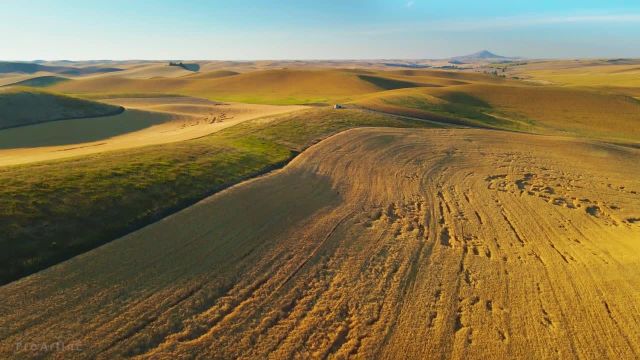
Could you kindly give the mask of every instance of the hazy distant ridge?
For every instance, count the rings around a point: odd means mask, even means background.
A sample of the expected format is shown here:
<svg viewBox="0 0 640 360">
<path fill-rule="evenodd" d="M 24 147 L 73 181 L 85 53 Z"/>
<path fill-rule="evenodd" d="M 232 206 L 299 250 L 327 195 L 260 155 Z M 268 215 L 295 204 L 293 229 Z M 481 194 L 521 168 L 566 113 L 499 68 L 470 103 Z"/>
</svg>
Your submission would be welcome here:
<svg viewBox="0 0 640 360">
<path fill-rule="evenodd" d="M 516 57 L 510 57 L 498 55 L 487 50 L 483 50 L 472 54 L 454 57 L 450 58 L 451 62 L 465 63 L 476 62 L 483 62 L 481 61 L 490 62 L 511 61 L 519 59 Z"/>
<path fill-rule="evenodd" d="M 43 64 L 31 62 L 0 62 L 0 73 L 22 73 L 31 74 L 39 72 L 46 72 L 69 75 L 84 75 L 96 73 L 103 73 L 120 71 L 123 70 L 119 68 L 94 66 L 82 67 L 58 66 L 41 65 Z"/>
</svg>

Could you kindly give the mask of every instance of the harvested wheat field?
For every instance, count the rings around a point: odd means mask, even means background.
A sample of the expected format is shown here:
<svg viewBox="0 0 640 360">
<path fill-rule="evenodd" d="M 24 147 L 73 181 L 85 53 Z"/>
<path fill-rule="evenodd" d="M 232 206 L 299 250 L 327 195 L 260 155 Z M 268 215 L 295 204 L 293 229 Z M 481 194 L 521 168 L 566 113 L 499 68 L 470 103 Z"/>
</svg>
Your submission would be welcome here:
<svg viewBox="0 0 640 360">
<path fill-rule="evenodd" d="M 637 358 L 640 354 L 640 177 L 639 150 L 583 140 L 468 129 L 438 130 L 365 129 L 345 131 L 313 146 L 280 171 L 230 188 L 159 222 L 68 261 L 0 288 L 0 353 L 2 357 L 29 355 L 23 346 L 16 355 L 15 342 L 51 343 L 57 339 L 74 339 L 74 349 L 41 354 L 58 358 L 93 357 L 106 359 L 138 355 L 143 358 L 407 358 L 503 358 Z"/>
</svg>

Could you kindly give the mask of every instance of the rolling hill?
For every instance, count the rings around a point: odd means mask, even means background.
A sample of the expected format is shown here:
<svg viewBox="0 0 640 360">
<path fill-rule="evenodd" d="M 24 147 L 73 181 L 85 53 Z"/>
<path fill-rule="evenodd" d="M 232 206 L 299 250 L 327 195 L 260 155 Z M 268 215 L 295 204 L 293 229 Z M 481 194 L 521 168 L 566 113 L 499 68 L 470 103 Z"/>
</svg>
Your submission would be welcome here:
<svg viewBox="0 0 640 360">
<path fill-rule="evenodd" d="M 61 119 L 66 121 L 52 121 L 5 129 L 0 129 L 0 166 L 23 164 L 73 157 L 82 155 L 87 156 L 103 152 L 177 142 L 202 137 L 252 119 L 277 115 L 304 109 L 302 106 L 281 106 L 257 104 L 226 103 L 214 102 L 203 99 L 186 97 L 160 97 L 156 98 L 116 98 L 103 100 L 106 104 L 126 108 L 123 112 L 108 116 Z"/>
<path fill-rule="evenodd" d="M 66 119 L 95 117 L 113 115 L 120 113 L 125 110 L 121 107 L 72 97 L 54 93 L 25 88 L 8 88 L 5 90 L 0 91 L 0 129 L 29 125 L 39 123 Z"/>
<path fill-rule="evenodd" d="M 107 73 L 121 71 L 122 69 L 113 67 L 97 66 L 73 67 L 75 66 L 54 66 L 41 64 L 33 62 L 0 62 L 0 73 L 24 73 L 31 74 L 39 72 L 46 72 L 64 75 L 85 75 L 101 73 Z"/>
<path fill-rule="evenodd" d="M 360 129 L 341 133 L 314 146 L 281 171 L 231 188 L 161 221 L 62 264 L 0 288 L 0 355 L 15 356 L 13 344 L 25 338 L 32 342 L 49 344 L 62 337 L 82 346 L 82 351 L 44 349 L 38 355 L 65 358 L 184 358 L 199 357 L 232 358 L 453 358 L 460 359 L 513 358 L 635 358 L 640 352 L 637 289 L 640 285 L 639 257 L 640 171 L 637 166 L 638 150 L 588 141 L 481 130 Z M 17 356 L 33 354 L 19 348 Z"/>
<path fill-rule="evenodd" d="M 59 76 L 49 75 L 39 76 L 30 78 L 16 82 L 5 85 L 3 86 L 14 86 L 35 87 L 47 87 L 70 80 L 71 79 Z"/>
<path fill-rule="evenodd" d="M 348 100 L 359 95 L 392 89 L 421 86 L 420 79 L 401 79 L 393 74 L 370 72 L 363 73 L 349 70 L 319 69 L 314 70 L 278 69 L 276 70 L 261 70 L 243 73 L 238 73 L 231 71 L 218 71 L 175 78 L 134 79 L 115 76 L 90 78 L 57 84 L 51 88 L 57 91 L 75 94 L 100 93 L 155 93 L 170 92 L 219 100 L 255 103 L 292 104 L 326 103 Z"/>
<path fill-rule="evenodd" d="M 634 143 L 640 142 L 640 101 L 628 96 L 584 89 L 544 86 L 529 86 L 513 82 L 489 83 L 473 82 L 458 86 L 406 89 L 378 93 L 356 100 L 354 104 L 378 111 L 451 123 L 523 131 L 581 136 L 611 141 Z"/>
<path fill-rule="evenodd" d="M 486 359 L 540 358 L 631 359 L 640 357 L 640 195 L 640 100 L 634 84 L 638 63 L 627 59 L 493 65 L 494 53 L 474 54 L 480 65 L 453 72 L 405 66 L 382 72 L 383 63 L 372 62 L 359 69 L 349 61 L 321 63 L 300 61 L 200 62 L 198 74 L 160 62 L 40 62 L 41 66 L 78 68 L 118 66 L 119 72 L 72 75 L 44 72 L 3 75 L 3 80 L 65 93 L 74 97 L 22 87 L 0 89 L 0 259 L 0 358 L 221 358 L 248 359 L 279 358 Z M 516 75 L 514 68 L 567 80 L 553 85 L 480 73 L 489 69 Z M 66 347 L 29 347 L 21 344 L 58 344 L 64 338 Z M 94 115 L 107 108 L 124 112 L 112 116 Z M 15 128 L 1 129 L 4 118 L 13 119 Z M 319 106 L 339 102 L 345 107 Z"/>
<path fill-rule="evenodd" d="M 538 61 L 525 63 L 507 67 L 508 73 L 513 76 L 543 84 L 550 84 L 558 86 L 579 87 L 605 90 L 640 97 L 640 59 L 618 60 L 572 60 Z"/>
<path fill-rule="evenodd" d="M 196 99 L 177 99 L 170 105 L 182 115 L 198 115 L 185 121 L 166 119 L 173 114 L 143 113 L 168 104 L 142 99 L 145 103 L 141 110 L 129 110 L 113 118 L 56 122 L 0 131 L 0 145 L 41 145 L 92 136 L 113 136 L 115 131 L 132 131 L 151 122 L 168 121 L 146 129 L 92 143 L 48 148 L 0 149 L 0 164 L 19 162 L 19 166 L 0 166 L 0 227 L 0 283 L 7 283 L 105 243 L 173 212 L 246 177 L 280 165 L 312 144 L 339 131 L 358 126 L 424 127 L 430 124 L 355 110 L 311 109 L 275 116 L 293 110 L 287 106 L 247 105 L 224 110 L 235 116 L 221 122 L 211 122 L 211 116 L 202 124 L 201 110 L 191 114 L 191 109 L 212 104 Z M 134 99 L 129 99 L 126 106 L 140 106 Z"/>
</svg>

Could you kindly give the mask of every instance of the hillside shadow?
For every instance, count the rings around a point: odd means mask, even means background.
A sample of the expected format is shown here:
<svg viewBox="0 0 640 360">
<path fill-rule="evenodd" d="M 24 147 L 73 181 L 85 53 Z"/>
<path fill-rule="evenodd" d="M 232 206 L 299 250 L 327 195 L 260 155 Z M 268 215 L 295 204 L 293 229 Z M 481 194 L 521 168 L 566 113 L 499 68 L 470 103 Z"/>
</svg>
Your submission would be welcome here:
<svg viewBox="0 0 640 360">
<path fill-rule="evenodd" d="M 375 76 L 367 75 L 357 75 L 360 79 L 368 82 L 382 89 L 387 90 L 392 90 L 396 89 L 407 88 L 420 87 L 421 85 L 416 83 L 405 81 L 387 78 Z"/>
<path fill-rule="evenodd" d="M 37 87 L 46 87 L 69 81 L 72 79 L 58 76 L 40 76 L 5 85 L 2 87 L 18 86 Z"/>
<path fill-rule="evenodd" d="M 90 118 L 64 120 L 42 123 L 0 130 L 0 149 L 12 149 L 79 144 L 103 140 L 120 135 L 141 130 L 170 120 L 171 116 L 167 114 L 148 112 L 137 110 L 127 110 L 118 115 Z"/>
<path fill-rule="evenodd" d="M 479 98 L 463 92 L 451 92 L 440 96 L 440 98 L 454 104 L 483 108 L 491 108 L 491 105 L 487 102 Z"/>
<path fill-rule="evenodd" d="M 190 71 L 197 72 L 200 70 L 200 65 L 195 63 L 191 64 L 183 64 L 183 68 Z"/>
</svg>

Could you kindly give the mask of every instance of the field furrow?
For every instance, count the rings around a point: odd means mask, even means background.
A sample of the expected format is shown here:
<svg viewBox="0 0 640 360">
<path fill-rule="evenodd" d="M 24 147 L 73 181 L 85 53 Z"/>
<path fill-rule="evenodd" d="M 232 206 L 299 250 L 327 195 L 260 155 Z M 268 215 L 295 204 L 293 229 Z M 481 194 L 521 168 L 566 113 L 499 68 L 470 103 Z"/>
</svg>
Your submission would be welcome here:
<svg viewBox="0 0 640 360">
<path fill-rule="evenodd" d="M 83 352 L 42 350 L 40 354 L 60 358 L 138 356 L 142 358 L 350 358 L 634 358 L 640 356 L 640 178 L 640 150 L 584 140 L 469 129 L 364 129 L 347 130 L 313 146 L 280 171 L 234 186 L 165 219 L 80 256 L 0 288 L 0 358 L 30 352 L 19 344 L 31 343 L 76 342 Z"/>
</svg>

